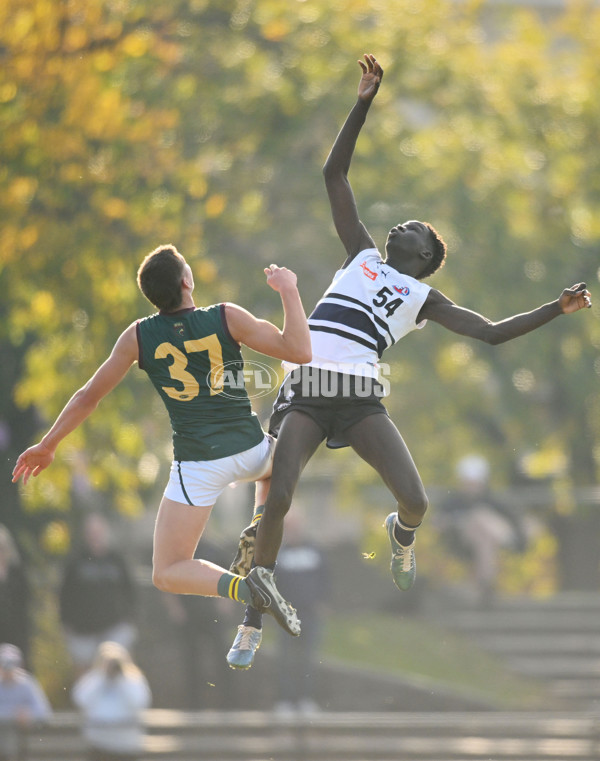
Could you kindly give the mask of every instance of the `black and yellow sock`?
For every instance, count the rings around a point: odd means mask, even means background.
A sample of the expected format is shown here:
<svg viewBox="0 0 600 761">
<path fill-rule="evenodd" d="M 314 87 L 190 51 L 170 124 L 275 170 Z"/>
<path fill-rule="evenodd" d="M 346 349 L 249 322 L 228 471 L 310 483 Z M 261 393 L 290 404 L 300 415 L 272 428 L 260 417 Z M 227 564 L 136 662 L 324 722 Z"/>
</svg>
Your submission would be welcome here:
<svg viewBox="0 0 600 761">
<path fill-rule="evenodd" d="M 264 505 L 260 505 L 255 507 L 254 510 L 253 519 L 252 517 L 251 525 L 253 525 L 257 523 L 261 518 L 263 514 L 264 510 Z"/>
<path fill-rule="evenodd" d="M 248 604 L 252 602 L 252 595 L 244 577 L 234 574 L 225 571 L 219 579 L 217 591 L 219 596 Z"/>
</svg>

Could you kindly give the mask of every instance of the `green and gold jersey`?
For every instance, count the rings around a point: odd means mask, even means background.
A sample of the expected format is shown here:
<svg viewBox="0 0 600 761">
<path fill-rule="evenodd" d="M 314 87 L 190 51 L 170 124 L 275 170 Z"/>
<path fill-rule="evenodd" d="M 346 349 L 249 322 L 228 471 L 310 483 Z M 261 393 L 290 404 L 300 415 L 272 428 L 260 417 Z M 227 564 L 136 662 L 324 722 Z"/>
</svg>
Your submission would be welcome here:
<svg viewBox="0 0 600 761">
<path fill-rule="evenodd" d="M 258 419 L 252 410 L 244 383 L 243 370 L 244 366 L 239 344 L 231 337 L 227 327 L 224 303 L 204 308 L 190 308 L 167 314 L 158 313 L 138 321 L 136 326 L 139 350 L 139 367 L 145 370 L 167 408 L 173 431 L 174 460 L 213 460 L 242 452 L 260 443 L 264 435 Z"/>
</svg>

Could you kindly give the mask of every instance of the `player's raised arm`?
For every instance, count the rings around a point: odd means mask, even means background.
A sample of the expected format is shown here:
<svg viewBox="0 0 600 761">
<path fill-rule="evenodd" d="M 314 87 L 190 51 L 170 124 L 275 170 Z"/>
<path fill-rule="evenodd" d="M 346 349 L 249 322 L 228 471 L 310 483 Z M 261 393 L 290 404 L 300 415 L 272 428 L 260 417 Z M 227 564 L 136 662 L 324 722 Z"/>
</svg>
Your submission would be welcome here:
<svg viewBox="0 0 600 761">
<path fill-rule="evenodd" d="M 348 177 L 351 160 L 359 133 L 365 121 L 370 105 L 377 92 L 383 76 L 383 70 L 373 55 L 364 55 L 364 61 L 358 61 L 363 71 L 358 90 L 358 98 L 336 139 L 323 168 L 324 178 L 336 230 L 348 254 L 348 258 L 344 266 L 362 250 L 375 246 L 373 240 L 360 220 L 353 192 Z"/>
<path fill-rule="evenodd" d="M 79 426 L 96 408 L 98 404 L 123 378 L 138 356 L 138 351 L 135 324 L 132 324 L 121 334 L 108 358 L 99 368 L 89 381 L 73 395 L 61 412 L 50 430 L 39 443 L 29 448 L 19 456 L 13 471 L 12 481 L 17 482 L 21 476 L 26 484 L 31 475 L 36 476 L 52 463 L 57 446 L 65 437 Z"/>
<path fill-rule="evenodd" d="M 540 327 L 561 314 L 569 314 L 591 306 L 591 296 L 584 283 L 580 283 L 564 290 L 558 299 L 543 305 L 529 312 L 515 315 L 498 322 L 493 322 L 477 313 L 459 306 L 435 289 L 431 290 L 418 316 L 419 321 L 429 319 L 442 325 L 453 332 L 480 340 L 492 345 L 496 345 L 516 338 Z"/>
<path fill-rule="evenodd" d="M 312 357 L 310 334 L 305 313 L 297 286 L 296 274 L 286 268 L 280 268 L 273 264 L 264 270 L 268 285 L 280 294 L 284 313 L 284 325 L 282 330 L 267 321 L 258 319 L 245 309 L 233 304 L 226 304 L 226 316 L 229 332 L 235 340 L 261 353 L 279 359 L 300 364 L 309 362 Z"/>
</svg>

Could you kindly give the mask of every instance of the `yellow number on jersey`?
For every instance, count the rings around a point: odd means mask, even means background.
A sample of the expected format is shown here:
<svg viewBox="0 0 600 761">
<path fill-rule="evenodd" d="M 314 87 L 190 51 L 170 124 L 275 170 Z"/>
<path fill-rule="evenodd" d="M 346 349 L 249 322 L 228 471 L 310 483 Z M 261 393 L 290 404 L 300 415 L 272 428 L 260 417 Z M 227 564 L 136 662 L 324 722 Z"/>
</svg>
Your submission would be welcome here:
<svg viewBox="0 0 600 761">
<path fill-rule="evenodd" d="M 163 391 L 170 397 L 180 401 L 189 401 L 198 396 L 200 390 L 199 383 L 193 375 L 187 371 L 188 361 L 186 354 L 169 342 L 162 342 L 155 351 L 155 359 L 173 358 L 168 370 L 172 379 L 183 385 L 182 389 L 169 386 L 162 386 Z M 211 367 L 210 374 L 210 395 L 221 393 L 223 385 L 223 374 L 217 371 L 222 365 L 222 348 L 216 334 L 212 334 L 201 339 L 186 340 L 183 345 L 187 353 L 207 351 Z"/>
</svg>

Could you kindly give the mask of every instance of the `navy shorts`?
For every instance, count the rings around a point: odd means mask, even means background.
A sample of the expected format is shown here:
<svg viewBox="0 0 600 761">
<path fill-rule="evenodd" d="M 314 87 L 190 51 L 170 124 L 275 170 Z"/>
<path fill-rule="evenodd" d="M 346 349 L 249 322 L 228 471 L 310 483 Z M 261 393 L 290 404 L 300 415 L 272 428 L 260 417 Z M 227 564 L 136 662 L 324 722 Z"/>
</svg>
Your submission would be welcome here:
<svg viewBox="0 0 600 761">
<path fill-rule="evenodd" d="M 308 366 L 301 366 L 287 375 L 279 390 L 270 420 L 269 433 L 276 437 L 285 416 L 291 411 L 296 410 L 311 417 L 321 428 L 327 441 L 327 447 L 334 449 L 349 446 L 344 434 L 346 430 L 364 418 L 373 414 L 388 414 L 380 399 L 384 396 L 383 386 L 374 378 L 345 374 Z"/>
</svg>

